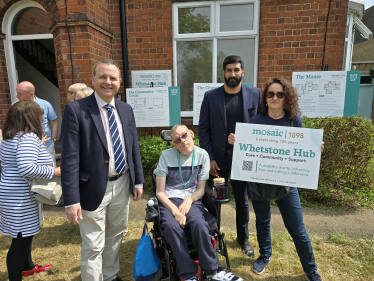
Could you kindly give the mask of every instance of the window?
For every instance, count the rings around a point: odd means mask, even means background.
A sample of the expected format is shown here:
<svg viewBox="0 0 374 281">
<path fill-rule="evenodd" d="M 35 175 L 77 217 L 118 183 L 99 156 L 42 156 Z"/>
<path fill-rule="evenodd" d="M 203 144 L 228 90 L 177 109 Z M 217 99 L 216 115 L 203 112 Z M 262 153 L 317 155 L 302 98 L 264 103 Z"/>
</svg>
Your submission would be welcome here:
<svg viewBox="0 0 374 281">
<path fill-rule="evenodd" d="M 174 38 L 173 42 L 174 58 L 174 85 L 180 86 L 181 92 L 181 104 L 182 116 L 192 116 L 193 104 L 193 83 L 224 83 L 222 64 L 224 58 L 230 55 L 240 55 L 244 61 L 245 75 L 242 82 L 248 83 L 257 84 L 258 43 L 259 11 L 259 0 L 231 0 L 229 1 L 212 1 L 181 3 L 173 4 L 173 30 Z"/>
</svg>

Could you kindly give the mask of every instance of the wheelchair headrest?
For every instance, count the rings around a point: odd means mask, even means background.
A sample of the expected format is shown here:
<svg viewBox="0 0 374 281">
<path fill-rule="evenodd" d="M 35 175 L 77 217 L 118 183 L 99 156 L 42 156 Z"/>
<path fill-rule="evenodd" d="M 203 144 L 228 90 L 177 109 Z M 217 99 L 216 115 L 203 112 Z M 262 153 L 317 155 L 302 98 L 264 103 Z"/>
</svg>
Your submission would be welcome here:
<svg viewBox="0 0 374 281">
<path fill-rule="evenodd" d="M 162 130 L 160 134 L 161 137 L 163 141 L 172 141 L 171 134 L 171 130 Z"/>
</svg>

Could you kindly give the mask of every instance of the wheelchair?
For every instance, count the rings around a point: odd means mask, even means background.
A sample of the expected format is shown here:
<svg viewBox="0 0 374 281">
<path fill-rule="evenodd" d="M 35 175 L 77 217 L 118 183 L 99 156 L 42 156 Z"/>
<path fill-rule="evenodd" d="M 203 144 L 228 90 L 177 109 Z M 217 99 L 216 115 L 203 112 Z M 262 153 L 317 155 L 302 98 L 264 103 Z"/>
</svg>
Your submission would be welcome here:
<svg viewBox="0 0 374 281">
<path fill-rule="evenodd" d="M 156 195 L 156 178 L 153 171 L 156 167 L 156 164 L 152 170 L 152 190 L 148 195 L 148 200 L 146 210 L 146 222 L 152 222 L 153 226 L 150 231 L 155 245 L 157 254 L 160 260 L 160 269 L 153 280 L 156 281 L 181 281 L 178 272 L 176 261 L 173 255 L 171 248 L 161 234 L 160 223 L 160 214 L 158 206 L 158 201 Z M 231 271 L 230 265 L 224 233 L 220 232 L 221 208 L 221 203 L 227 203 L 230 201 L 230 197 L 219 200 L 215 198 L 212 189 L 206 186 L 204 198 L 203 196 L 202 201 L 205 208 L 205 212 L 204 216 L 209 226 L 209 233 L 212 237 L 212 246 L 215 250 L 217 265 L 219 262 L 219 255 L 222 255 L 225 259 L 226 263 L 226 267 L 219 267 L 218 271 L 225 270 L 227 273 Z M 195 249 L 191 239 L 185 236 L 187 242 L 190 256 L 194 261 L 198 260 L 197 250 Z M 161 133 L 161 137 L 167 144 L 170 148 L 171 137 L 170 130 L 163 130 Z M 204 280 L 205 276 L 201 273 L 201 280 Z"/>
</svg>

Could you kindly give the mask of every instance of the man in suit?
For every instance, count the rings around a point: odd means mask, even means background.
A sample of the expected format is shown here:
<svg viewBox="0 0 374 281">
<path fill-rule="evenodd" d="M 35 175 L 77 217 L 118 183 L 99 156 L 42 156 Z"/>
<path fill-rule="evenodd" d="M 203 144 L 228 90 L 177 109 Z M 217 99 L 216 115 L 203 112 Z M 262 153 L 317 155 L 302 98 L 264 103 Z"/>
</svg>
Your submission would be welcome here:
<svg viewBox="0 0 374 281">
<path fill-rule="evenodd" d="M 95 93 L 88 97 L 68 104 L 65 108 L 62 126 L 61 138 L 62 152 L 61 168 L 63 172 L 62 183 L 63 194 L 67 217 L 71 222 L 79 224 L 82 239 L 81 262 L 81 276 L 83 281 L 103 281 L 121 280 L 117 275 L 119 268 L 119 251 L 125 226 L 126 211 L 128 207 L 130 191 L 133 195 L 134 202 L 141 198 L 143 190 L 144 178 L 134 116 L 132 109 L 129 105 L 114 98 L 118 91 L 121 81 L 119 66 L 112 60 L 103 60 L 95 65 L 92 78 Z"/>
<path fill-rule="evenodd" d="M 227 182 L 231 169 L 233 149 L 232 145 L 228 143 L 228 137 L 231 133 L 235 133 L 236 122 L 242 122 L 246 123 L 257 113 L 257 109 L 260 97 L 260 89 L 247 86 L 242 84 L 241 80 L 245 72 L 243 61 L 239 56 L 228 56 L 223 62 L 223 67 L 225 82 L 223 86 L 205 93 L 200 112 L 199 129 L 199 138 L 200 146 L 208 152 L 210 159 L 210 177 L 207 185 L 212 186 L 214 177 L 223 177 Z M 249 233 L 248 234 L 249 211 L 248 198 L 246 190 L 246 182 L 231 179 L 231 183 L 236 205 L 236 218 L 237 240 L 245 253 L 250 256 L 254 257 L 254 251 L 248 241 Z"/>
</svg>

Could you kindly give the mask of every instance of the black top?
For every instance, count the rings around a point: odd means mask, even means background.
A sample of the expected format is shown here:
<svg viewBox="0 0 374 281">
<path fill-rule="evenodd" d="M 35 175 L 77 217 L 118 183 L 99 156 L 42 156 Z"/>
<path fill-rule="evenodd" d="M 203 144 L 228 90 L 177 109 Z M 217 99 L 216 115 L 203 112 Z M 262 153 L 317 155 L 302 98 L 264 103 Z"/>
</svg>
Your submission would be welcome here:
<svg viewBox="0 0 374 281">
<path fill-rule="evenodd" d="M 256 115 L 250 119 L 249 123 L 258 124 L 270 125 L 279 126 L 289 126 L 291 125 L 291 121 L 288 116 L 288 114 L 285 114 L 282 118 L 278 119 L 275 119 L 271 118 L 268 114 L 260 114 Z M 296 116 L 293 127 L 303 127 L 302 121 L 300 117 L 301 116 Z"/>
<path fill-rule="evenodd" d="M 242 91 L 237 92 L 239 93 L 233 94 L 229 94 L 225 92 L 225 100 L 226 116 L 227 124 L 226 145 L 226 149 L 233 149 L 233 145 L 229 144 L 228 141 L 228 137 L 231 133 L 235 133 L 236 122 L 243 122 L 243 102 Z"/>
</svg>

